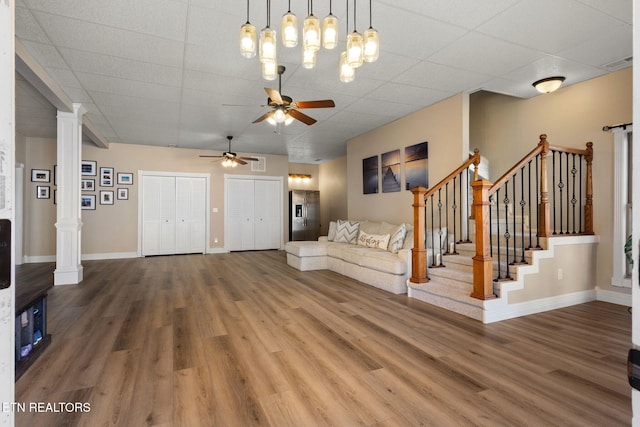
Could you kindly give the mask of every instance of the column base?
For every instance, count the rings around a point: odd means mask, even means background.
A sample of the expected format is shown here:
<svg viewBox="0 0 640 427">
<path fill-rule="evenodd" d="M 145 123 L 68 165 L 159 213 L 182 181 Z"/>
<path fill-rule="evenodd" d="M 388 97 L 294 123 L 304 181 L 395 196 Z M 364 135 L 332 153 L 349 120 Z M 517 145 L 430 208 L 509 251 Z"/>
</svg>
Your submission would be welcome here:
<svg viewBox="0 0 640 427">
<path fill-rule="evenodd" d="M 83 267 L 81 264 L 78 268 L 68 269 L 56 269 L 54 272 L 54 286 L 61 285 L 79 284 L 83 279 Z"/>
</svg>

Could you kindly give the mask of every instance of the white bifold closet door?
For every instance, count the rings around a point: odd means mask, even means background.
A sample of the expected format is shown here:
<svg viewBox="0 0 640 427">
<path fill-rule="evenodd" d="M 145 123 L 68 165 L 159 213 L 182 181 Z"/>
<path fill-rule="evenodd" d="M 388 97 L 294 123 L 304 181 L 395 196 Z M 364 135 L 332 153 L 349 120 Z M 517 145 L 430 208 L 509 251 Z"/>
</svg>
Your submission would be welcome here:
<svg viewBox="0 0 640 427">
<path fill-rule="evenodd" d="M 144 175 L 143 179 L 142 200 L 142 256 L 205 252 L 206 242 L 205 222 L 206 218 L 206 178 L 194 177 Z"/>
<path fill-rule="evenodd" d="M 227 180 L 227 234 L 226 238 L 229 251 L 279 249 L 281 245 L 282 235 L 282 182 L 278 180 L 269 180 L 235 178 Z"/>
</svg>

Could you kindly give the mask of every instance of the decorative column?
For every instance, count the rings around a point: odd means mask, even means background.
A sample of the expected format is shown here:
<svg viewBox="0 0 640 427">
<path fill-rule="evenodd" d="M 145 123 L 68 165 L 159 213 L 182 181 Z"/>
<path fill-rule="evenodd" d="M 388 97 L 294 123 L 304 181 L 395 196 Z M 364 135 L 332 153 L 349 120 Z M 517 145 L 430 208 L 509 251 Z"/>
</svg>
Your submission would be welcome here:
<svg viewBox="0 0 640 427">
<path fill-rule="evenodd" d="M 547 155 L 549 152 L 549 145 L 546 134 L 541 134 L 540 139 L 539 146 L 541 146 L 540 161 L 540 193 L 539 216 L 538 230 L 539 236 L 545 238 L 551 236 L 550 227 L 551 227 L 550 220 L 550 213 L 547 171 Z"/>
<path fill-rule="evenodd" d="M 83 280 L 83 268 L 81 264 L 81 230 L 82 226 L 80 197 L 81 193 L 80 184 L 82 152 L 82 117 L 86 111 L 82 104 L 73 103 L 73 112 L 69 113 L 58 111 L 57 120 L 57 205 L 56 268 L 54 272 L 54 285 L 77 284 Z"/>
<path fill-rule="evenodd" d="M 416 187 L 411 190 L 414 196 L 414 201 L 413 205 L 414 211 L 414 246 L 412 249 L 412 273 L 410 281 L 414 283 L 425 283 L 429 282 L 427 275 L 427 253 L 424 242 L 425 236 L 425 194 L 428 188 L 422 187 Z"/>
<path fill-rule="evenodd" d="M 493 292 L 493 262 L 490 252 L 491 241 L 489 229 L 489 213 L 490 209 L 489 190 L 492 186 L 492 183 L 486 180 L 476 180 L 471 185 L 473 188 L 473 208 L 475 213 L 476 243 L 476 254 L 473 258 L 473 290 L 470 296 L 477 299 L 486 300 L 496 298 Z"/>
</svg>

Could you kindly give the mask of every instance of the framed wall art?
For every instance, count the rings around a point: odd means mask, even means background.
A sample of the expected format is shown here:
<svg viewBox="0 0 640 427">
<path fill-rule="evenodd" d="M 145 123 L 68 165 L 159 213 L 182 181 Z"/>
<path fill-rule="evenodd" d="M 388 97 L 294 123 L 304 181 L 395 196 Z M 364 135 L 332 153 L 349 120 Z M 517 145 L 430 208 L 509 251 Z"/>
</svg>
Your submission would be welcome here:
<svg viewBox="0 0 640 427">
<path fill-rule="evenodd" d="M 34 182 L 50 182 L 50 170 L 42 169 L 32 169 L 31 172 L 31 181 Z"/>
<path fill-rule="evenodd" d="M 114 180 L 113 182 L 114 174 L 114 169 L 111 167 L 101 167 L 100 170 L 100 186 L 106 187 L 110 187 L 114 186 Z"/>
<path fill-rule="evenodd" d="M 88 195 L 84 194 L 82 195 L 81 196 L 81 209 L 84 210 L 95 210 L 96 208 L 96 196 L 94 195 Z"/>
<path fill-rule="evenodd" d="M 94 191 L 95 189 L 95 179 L 82 179 L 81 182 L 81 190 L 84 191 Z"/>
<path fill-rule="evenodd" d="M 118 188 L 117 191 L 117 199 L 120 200 L 128 200 L 129 196 L 128 197 L 129 191 L 129 189 L 127 188 Z"/>
<path fill-rule="evenodd" d="M 381 154 L 382 180 L 382 193 L 397 192 L 401 190 L 400 163 L 400 150 L 399 149 Z"/>
<path fill-rule="evenodd" d="M 96 176 L 97 174 L 97 161 L 83 160 L 81 163 L 81 174 L 87 176 Z"/>
<path fill-rule="evenodd" d="M 363 167 L 363 194 L 373 194 L 378 193 L 378 155 L 363 159 L 362 163 Z"/>
<path fill-rule="evenodd" d="M 117 173 L 117 184 L 120 185 L 132 185 L 133 183 L 133 173 L 124 173 L 121 172 Z"/>
<path fill-rule="evenodd" d="M 50 187 L 48 186 L 37 186 L 36 191 L 36 195 L 37 199 L 49 199 L 50 197 Z"/>
<path fill-rule="evenodd" d="M 405 178 L 406 184 L 405 189 L 410 190 L 419 186 L 428 188 L 428 142 L 423 142 L 415 145 L 405 147 Z"/>
<path fill-rule="evenodd" d="M 103 205 L 113 205 L 114 203 L 114 193 L 113 191 L 109 191 L 103 190 L 104 191 L 100 191 L 100 204 Z"/>
</svg>

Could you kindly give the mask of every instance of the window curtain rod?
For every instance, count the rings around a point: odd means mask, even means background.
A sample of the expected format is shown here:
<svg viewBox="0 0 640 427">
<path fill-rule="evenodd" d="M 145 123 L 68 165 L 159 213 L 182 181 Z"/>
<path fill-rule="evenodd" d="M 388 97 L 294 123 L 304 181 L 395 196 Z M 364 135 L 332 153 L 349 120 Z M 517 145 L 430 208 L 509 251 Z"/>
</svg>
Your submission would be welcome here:
<svg viewBox="0 0 640 427">
<path fill-rule="evenodd" d="M 614 125 L 608 126 L 603 126 L 602 131 L 604 131 L 606 132 L 616 128 L 623 128 L 625 131 L 628 126 L 632 126 L 633 123 L 631 122 L 632 123 L 627 123 Z"/>
</svg>

